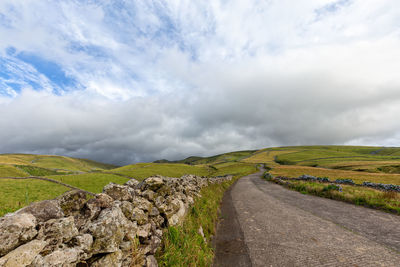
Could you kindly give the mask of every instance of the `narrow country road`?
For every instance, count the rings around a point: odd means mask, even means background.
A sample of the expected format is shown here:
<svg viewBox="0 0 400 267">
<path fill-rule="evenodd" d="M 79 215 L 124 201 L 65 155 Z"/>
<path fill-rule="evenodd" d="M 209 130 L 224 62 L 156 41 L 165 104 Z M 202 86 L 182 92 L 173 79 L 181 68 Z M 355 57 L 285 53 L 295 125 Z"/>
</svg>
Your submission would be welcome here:
<svg viewBox="0 0 400 267">
<path fill-rule="evenodd" d="M 383 212 L 328 199 L 301 194 L 284 188 L 278 185 L 260 179 L 261 172 L 241 178 L 225 195 L 221 208 L 221 220 L 218 226 L 215 239 L 216 255 L 213 266 L 360 266 L 400 266 L 400 216 L 389 214 Z"/>
</svg>

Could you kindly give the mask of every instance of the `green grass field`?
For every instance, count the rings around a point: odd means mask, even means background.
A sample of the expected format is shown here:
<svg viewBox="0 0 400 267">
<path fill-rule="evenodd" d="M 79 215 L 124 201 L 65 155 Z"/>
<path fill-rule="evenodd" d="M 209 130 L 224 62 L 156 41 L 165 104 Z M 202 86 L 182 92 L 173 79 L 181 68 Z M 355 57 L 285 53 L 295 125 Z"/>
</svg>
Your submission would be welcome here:
<svg viewBox="0 0 400 267">
<path fill-rule="evenodd" d="M 202 157 L 192 156 L 182 160 L 174 161 L 160 160 L 154 162 L 161 163 L 180 163 L 194 165 L 208 164 L 212 164 L 228 162 L 236 162 L 248 157 L 252 155 L 256 152 L 258 151 L 254 150 L 247 150 L 245 151 L 240 151 L 230 152 L 213 156 L 209 157 Z"/>
<path fill-rule="evenodd" d="M 26 172 L 12 165 L 8 165 L 4 164 L 5 165 L 0 165 L 0 177 L 26 177 L 30 175 Z"/>
<path fill-rule="evenodd" d="M 316 166 L 332 168 L 339 167 L 343 164 L 349 166 L 351 162 L 365 162 L 365 165 L 373 164 L 379 167 L 379 162 L 390 162 L 390 164 L 396 164 L 400 165 L 400 155 L 395 153 L 400 152 L 400 149 L 391 148 L 371 147 L 345 146 L 311 146 L 309 147 L 292 147 L 292 151 L 295 150 L 294 152 L 280 155 L 277 156 L 276 161 L 279 163 L 287 165 L 295 165 Z"/>
<path fill-rule="evenodd" d="M 101 192 L 104 186 L 111 182 L 121 184 L 126 182 L 130 179 L 116 174 L 121 174 L 141 180 L 153 175 L 161 175 L 171 177 L 180 177 L 186 174 L 193 174 L 201 176 L 214 176 L 230 174 L 235 175 L 240 175 L 254 170 L 254 164 L 243 163 L 239 162 L 228 162 L 220 164 L 216 167 L 208 165 L 199 165 L 195 166 L 184 164 L 160 163 L 139 163 L 105 171 L 65 175 L 54 175 L 55 173 L 48 169 L 24 165 L 24 168 L 20 168 L 10 165 L 0 165 L 0 173 L 5 177 L 12 176 L 25 177 L 29 175 L 47 175 L 47 177 L 81 189 L 96 193 Z M 22 180 L 0 179 L 0 214 L 3 215 L 8 212 L 14 211 L 33 201 L 37 201 L 54 198 L 69 189 L 58 184 L 45 181 L 29 180 Z M 24 188 L 23 192 L 27 191 L 31 199 L 27 203 L 25 193 L 22 194 L 20 188 Z M 7 197 L 18 191 L 11 199 Z M 42 192 L 44 188 L 46 193 Z"/>
<path fill-rule="evenodd" d="M 209 157 L 191 157 L 175 162 L 161 160 L 156 163 L 140 163 L 117 167 L 82 159 L 76 159 L 64 157 L 15 154 L 0 155 L 0 177 L 13 177 L 44 176 L 95 193 L 101 192 L 104 186 L 110 182 L 124 184 L 130 177 L 141 180 L 156 174 L 172 177 L 180 177 L 186 174 L 193 174 L 201 176 L 217 176 L 231 174 L 237 179 L 245 175 L 256 172 L 256 165 L 262 163 L 271 168 L 270 173 L 276 176 L 296 177 L 305 174 L 321 177 L 328 177 L 332 180 L 347 178 L 359 183 L 366 182 L 400 184 L 400 148 L 341 146 L 301 146 L 297 147 L 284 147 L 266 148 L 259 150 L 232 152 Z M 232 181 L 204 188 L 201 197 L 197 199 L 194 206 L 190 211 L 182 226 L 169 227 L 164 239 L 163 249 L 157 256 L 160 266 L 209 266 L 213 258 L 213 250 L 210 242 L 211 236 L 215 234 L 215 228 L 220 200 Z M 289 188 L 305 193 L 334 199 L 400 214 L 400 193 L 384 192 L 368 188 L 343 185 L 343 193 L 333 189 L 327 184 L 299 181 L 291 181 Z M 46 181 L 30 179 L 18 180 L 0 179 L 0 216 L 26 206 L 31 202 L 55 198 L 70 189 L 61 185 Z M 200 237 L 197 230 L 202 226 L 207 242 Z"/>
<path fill-rule="evenodd" d="M 115 168 L 116 166 L 109 164 L 105 164 L 85 159 L 81 159 L 61 156 L 45 155 L 18 154 L 17 154 L 0 154 L 0 165 L 21 165 L 37 167 L 55 170 L 80 171 L 84 171 L 101 170 Z"/>
<path fill-rule="evenodd" d="M 48 176 L 48 178 L 54 179 L 69 185 L 94 193 L 101 193 L 104 186 L 111 182 L 119 184 L 123 184 L 130 179 L 116 175 L 101 173 L 86 173 L 84 174 L 70 175 L 66 175 Z"/>
<path fill-rule="evenodd" d="M 82 189 L 96 193 L 101 192 L 103 187 L 110 182 L 122 184 L 129 179 L 119 175 L 122 175 L 140 180 L 156 174 L 172 177 L 180 177 L 186 174 L 193 174 L 201 176 L 215 176 L 228 174 L 242 175 L 254 169 L 255 164 L 263 163 L 272 168 L 271 174 L 292 177 L 297 177 L 306 174 L 334 179 L 350 178 L 359 183 L 366 181 L 382 183 L 400 184 L 400 148 L 369 147 L 353 146 L 299 146 L 295 147 L 278 147 L 244 151 L 231 152 L 209 157 L 190 157 L 175 163 L 160 161 L 165 163 L 140 163 L 119 167 L 87 160 L 56 156 L 17 154 L 6 154 L 0 155 L 0 177 L 12 177 L 45 176 Z M 31 202 L 55 197 L 68 189 L 53 183 L 42 181 L 33 184 L 30 180 L 8 180 L 0 179 L 0 214 L 18 209 L 26 204 L 26 196 L 20 192 L 21 188 L 28 192 Z M 46 188 L 47 194 L 43 193 L 40 185 Z M 13 194 L 18 191 L 13 198 L 5 197 Z"/>
<path fill-rule="evenodd" d="M 128 179 L 119 176 L 106 174 L 91 173 L 82 173 L 91 171 L 101 171 L 117 167 L 113 165 L 100 163 L 84 159 L 79 159 L 60 156 L 34 155 L 26 154 L 2 154 L 0 157 L 0 177 L 16 177 L 43 176 L 62 181 L 67 184 L 96 193 L 101 191 L 104 185 L 110 182 L 123 183 Z M 25 206 L 31 202 L 54 198 L 70 189 L 52 182 L 30 179 L 19 180 L 11 179 L 0 179 L 0 216 L 18 209 Z M 72 173 L 81 173 L 83 174 L 69 175 L 65 175 Z"/>
<path fill-rule="evenodd" d="M 110 170 L 109 172 L 122 174 L 136 179 L 141 180 L 147 177 L 158 174 L 171 177 L 180 177 L 185 174 L 193 174 L 201 176 L 207 176 L 211 173 L 210 169 L 204 166 L 194 166 L 185 164 L 163 163 L 139 163 L 137 164 L 133 164 Z"/>
<path fill-rule="evenodd" d="M 9 212 L 12 212 L 23 207 L 28 205 L 32 202 L 48 199 L 52 199 L 71 189 L 64 186 L 49 182 L 40 180 L 28 179 L 20 180 L 4 179 L 0 179 L 0 217 Z"/>
<path fill-rule="evenodd" d="M 365 147 L 349 146 L 305 146 L 301 147 L 273 148 L 280 153 L 275 156 L 276 165 L 266 164 L 271 168 L 270 173 L 275 176 L 281 176 L 293 178 L 298 177 L 304 174 L 320 177 L 327 177 L 331 180 L 342 179 L 352 179 L 355 183 L 360 184 L 366 181 L 370 182 L 400 185 L 400 148 Z M 400 214 L 400 194 L 393 192 L 387 193 L 368 188 L 351 186 L 343 186 L 343 192 L 326 190 L 326 185 L 315 182 L 291 181 L 289 188 L 302 192 L 344 201 L 356 204 L 384 210 Z M 273 149 L 267 149 L 262 151 L 265 153 Z"/>
</svg>

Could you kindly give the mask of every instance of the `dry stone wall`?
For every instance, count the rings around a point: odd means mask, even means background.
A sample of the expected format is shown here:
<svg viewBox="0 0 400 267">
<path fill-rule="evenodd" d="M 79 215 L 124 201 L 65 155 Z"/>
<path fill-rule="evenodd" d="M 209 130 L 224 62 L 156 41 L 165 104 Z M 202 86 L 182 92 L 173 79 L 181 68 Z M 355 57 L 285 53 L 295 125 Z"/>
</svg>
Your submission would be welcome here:
<svg viewBox="0 0 400 267">
<path fill-rule="evenodd" d="M 265 173 L 263 177 L 271 179 L 272 178 L 282 180 L 289 180 L 308 181 L 325 183 L 338 184 L 342 184 L 351 185 L 355 186 L 368 187 L 383 191 L 392 191 L 399 192 L 400 194 L 400 185 L 387 184 L 379 183 L 368 182 L 366 181 L 361 184 L 357 184 L 351 179 L 342 179 L 330 180 L 329 178 L 325 177 L 317 177 L 309 175 L 302 175 L 296 178 L 291 178 L 282 176 L 278 176 L 274 177 L 269 173 Z"/>
<path fill-rule="evenodd" d="M 134 179 L 129 180 L 124 186 L 112 183 L 105 186 L 102 193 L 98 194 L 91 198 L 86 192 L 77 190 L 70 191 L 53 200 L 47 200 L 36 203 L 0 218 L 0 267 L 37 266 L 158 266 L 154 255 L 161 245 L 163 233 L 167 226 L 180 224 L 183 220 L 189 207 L 200 194 L 201 188 L 213 183 L 219 183 L 233 178 L 229 176 L 208 178 L 191 175 L 186 175 L 180 178 L 173 178 L 158 176 L 150 177 L 141 182 Z"/>
</svg>

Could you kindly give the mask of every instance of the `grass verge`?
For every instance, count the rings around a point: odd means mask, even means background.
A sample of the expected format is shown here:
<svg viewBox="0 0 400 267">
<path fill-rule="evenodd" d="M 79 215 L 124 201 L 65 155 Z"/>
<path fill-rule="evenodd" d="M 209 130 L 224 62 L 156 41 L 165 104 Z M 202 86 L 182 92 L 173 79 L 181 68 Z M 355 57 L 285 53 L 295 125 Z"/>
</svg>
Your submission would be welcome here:
<svg viewBox="0 0 400 267">
<path fill-rule="evenodd" d="M 201 197 L 197 198 L 194 205 L 190 210 L 182 225 L 174 227 L 168 227 L 163 239 L 163 246 L 156 256 L 158 261 L 159 266 L 211 266 L 214 257 L 214 253 L 211 242 L 212 236 L 215 236 L 215 228 L 218 217 L 218 211 L 224 193 L 236 180 L 245 175 L 256 172 L 255 166 L 247 166 L 242 168 L 240 173 L 236 173 L 232 181 L 227 181 L 220 184 L 214 184 L 202 189 L 201 193 Z M 205 240 L 199 233 L 200 226 L 203 229 Z"/>
<path fill-rule="evenodd" d="M 283 165 L 274 167 L 271 171 L 271 174 L 277 176 L 282 176 L 289 177 L 293 178 L 298 177 L 304 174 L 311 175 L 318 177 L 327 177 L 332 180 L 339 179 L 351 179 L 355 182 L 361 184 L 365 181 L 369 181 L 371 182 L 378 183 L 393 184 L 400 185 L 400 174 L 376 173 L 371 173 L 365 172 L 344 170 L 330 169 L 312 167 L 302 166 L 281 166 Z"/>
<path fill-rule="evenodd" d="M 283 181 L 272 177 L 268 177 L 265 179 L 284 186 L 290 189 L 295 190 L 304 194 L 308 194 L 342 201 L 367 207 L 381 210 L 400 215 L 400 194 L 395 192 L 384 192 L 369 188 L 347 185 L 341 185 L 342 192 L 338 191 L 339 187 L 336 185 L 315 182 L 301 181 Z"/>
</svg>

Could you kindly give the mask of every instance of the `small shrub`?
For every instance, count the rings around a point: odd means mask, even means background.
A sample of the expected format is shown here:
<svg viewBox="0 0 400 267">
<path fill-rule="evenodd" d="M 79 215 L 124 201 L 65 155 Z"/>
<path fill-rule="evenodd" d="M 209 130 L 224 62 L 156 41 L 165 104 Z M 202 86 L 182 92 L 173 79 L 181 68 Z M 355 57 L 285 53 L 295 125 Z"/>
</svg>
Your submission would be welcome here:
<svg viewBox="0 0 400 267">
<path fill-rule="evenodd" d="M 323 187 L 322 191 L 326 192 L 329 191 L 336 190 L 334 191 L 339 191 L 341 192 L 342 190 L 340 186 L 334 184 L 330 184 L 328 185 Z"/>
<path fill-rule="evenodd" d="M 272 179 L 272 175 L 268 172 L 264 172 L 263 177 L 264 178 L 268 180 Z"/>
<path fill-rule="evenodd" d="M 307 188 L 306 185 L 302 184 L 297 184 L 296 186 L 295 184 L 295 189 L 298 191 L 303 192 L 301 193 L 306 192 L 307 192 Z"/>
<path fill-rule="evenodd" d="M 274 160 L 275 162 L 281 165 L 294 165 L 295 163 L 289 160 L 284 159 L 280 159 L 276 157 Z"/>
</svg>

